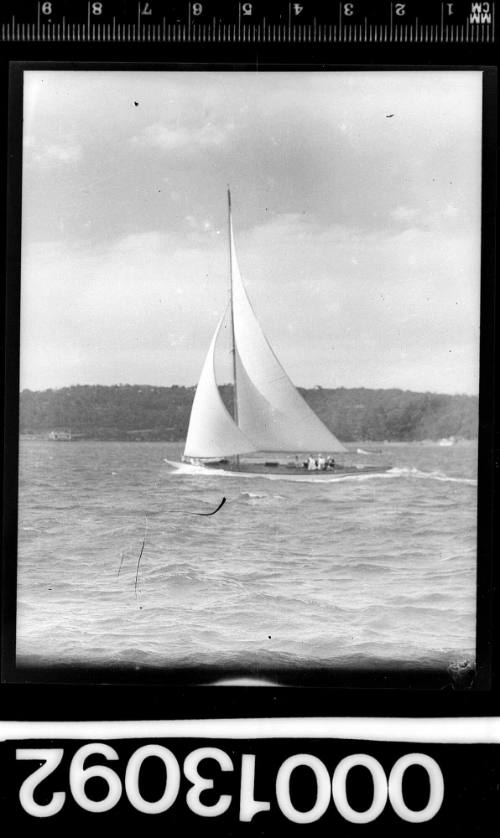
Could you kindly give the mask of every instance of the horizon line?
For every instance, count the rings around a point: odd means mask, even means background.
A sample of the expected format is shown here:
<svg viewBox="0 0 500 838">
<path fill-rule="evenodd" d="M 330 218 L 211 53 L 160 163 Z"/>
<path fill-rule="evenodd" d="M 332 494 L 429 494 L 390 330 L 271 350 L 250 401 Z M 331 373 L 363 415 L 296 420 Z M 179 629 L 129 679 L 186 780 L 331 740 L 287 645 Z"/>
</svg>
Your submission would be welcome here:
<svg viewBox="0 0 500 838">
<path fill-rule="evenodd" d="M 327 386 L 317 384 L 308 386 L 300 385 L 293 385 L 300 390 L 355 390 L 386 391 L 397 390 L 403 392 L 409 392 L 419 394 L 424 394 L 454 396 L 464 396 L 472 398 L 479 398 L 479 393 L 473 393 L 461 391 L 449 392 L 434 390 L 414 390 L 410 388 L 394 385 L 383 387 L 378 387 L 362 385 L 354 386 L 349 387 L 345 385 Z M 29 387 L 24 387 L 18 391 L 20 395 L 25 392 L 40 393 L 49 392 L 54 392 L 66 389 L 81 387 L 98 387 L 109 388 L 124 387 L 166 389 L 177 388 L 192 389 L 196 389 L 198 383 L 192 384 L 154 384 L 138 383 L 132 384 L 124 382 L 119 382 L 112 384 L 90 383 L 80 383 L 61 385 L 53 387 L 46 387 L 43 389 L 33 389 Z M 217 387 L 233 387 L 233 382 L 223 382 Z"/>
</svg>

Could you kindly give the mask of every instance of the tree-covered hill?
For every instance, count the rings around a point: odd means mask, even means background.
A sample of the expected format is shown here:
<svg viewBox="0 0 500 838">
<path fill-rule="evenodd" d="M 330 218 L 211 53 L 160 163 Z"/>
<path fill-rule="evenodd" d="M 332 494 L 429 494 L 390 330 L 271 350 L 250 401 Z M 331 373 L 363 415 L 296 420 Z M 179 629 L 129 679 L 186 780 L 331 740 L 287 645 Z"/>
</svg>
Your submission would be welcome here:
<svg viewBox="0 0 500 838">
<path fill-rule="evenodd" d="M 185 439 L 195 388 L 180 386 L 163 387 L 122 385 L 108 386 L 92 386 L 88 385 L 41 391 L 23 390 L 20 396 L 20 433 L 44 434 L 54 430 L 69 430 L 73 435 L 101 439 L 139 439 L 180 440 Z M 478 401 L 475 396 L 420 393 L 396 389 L 376 390 L 361 388 L 317 388 L 299 390 L 309 404 L 331 430 L 343 441 L 366 440 L 412 441 L 453 436 L 470 439 L 477 437 Z M 232 398 L 232 387 L 224 384 L 220 389 L 224 401 L 229 404 Z"/>
</svg>

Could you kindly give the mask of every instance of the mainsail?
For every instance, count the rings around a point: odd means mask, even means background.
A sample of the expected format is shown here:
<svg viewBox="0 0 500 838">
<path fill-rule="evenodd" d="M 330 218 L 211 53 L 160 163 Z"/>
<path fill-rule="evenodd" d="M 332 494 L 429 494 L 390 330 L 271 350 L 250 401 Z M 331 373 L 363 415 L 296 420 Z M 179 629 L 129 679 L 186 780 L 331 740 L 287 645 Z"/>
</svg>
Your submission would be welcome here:
<svg viewBox="0 0 500 838">
<path fill-rule="evenodd" d="M 215 348 L 222 321 L 218 325 L 206 359 L 193 404 L 184 456 L 203 458 L 234 455 L 258 451 L 293 452 L 322 451 L 328 453 L 346 450 L 308 405 L 298 392 L 272 350 L 255 315 L 245 290 L 236 255 L 231 216 L 229 212 L 229 226 L 231 278 L 231 312 L 234 347 L 235 399 L 235 422 L 225 407 L 217 388 L 214 359 Z"/>
</svg>

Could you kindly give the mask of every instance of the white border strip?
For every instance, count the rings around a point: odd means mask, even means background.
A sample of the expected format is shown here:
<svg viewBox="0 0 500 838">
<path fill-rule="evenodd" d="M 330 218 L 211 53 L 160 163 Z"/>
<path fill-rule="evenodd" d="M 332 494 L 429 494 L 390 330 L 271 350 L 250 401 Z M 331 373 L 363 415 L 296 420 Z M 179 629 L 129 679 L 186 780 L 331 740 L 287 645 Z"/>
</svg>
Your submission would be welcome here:
<svg viewBox="0 0 500 838">
<path fill-rule="evenodd" d="M 8 721 L 0 722 L 0 740 L 49 739 L 101 740 L 118 739 L 185 739 L 189 738 L 212 739 L 327 739 L 381 741 L 417 743 L 500 744 L 500 717 L 428 718 L 327 717 L 323 718 L 272 718 L 204 719 L 142 721 L 114 721 L 34 722 Z"/>
</svg>

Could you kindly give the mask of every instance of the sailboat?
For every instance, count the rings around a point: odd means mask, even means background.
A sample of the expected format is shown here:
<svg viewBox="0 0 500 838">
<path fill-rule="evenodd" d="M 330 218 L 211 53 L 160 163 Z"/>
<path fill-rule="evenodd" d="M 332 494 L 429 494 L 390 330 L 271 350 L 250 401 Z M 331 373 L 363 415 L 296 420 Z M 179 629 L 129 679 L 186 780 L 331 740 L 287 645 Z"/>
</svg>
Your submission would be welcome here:
<svg viewBox="0 0 500 838">
<path fill-rule="evenodd" d="M 228 223 L 230 291 L 229 314 L 232 348 L 233 388 L 233 412 L 224 405 L 217 383 L 215 357 L 217 341 L 226 318 L 225 311 L 216 328 L 201 373 L 192 406 L 184 453 L 182 461 L 191 465 L 240 473 L 307 474 L 321 475 L 375 470 L 372 466 L 338 465 L 332 455 L 347 451 L 333 433 L 312 410 L 293 384 L 265 336 L 248 297 L 238 265 L 232 224 L 231 195 L 228 188 Z"/>
</svg>

